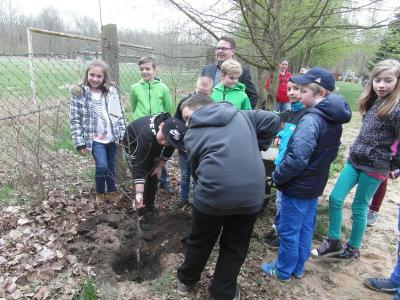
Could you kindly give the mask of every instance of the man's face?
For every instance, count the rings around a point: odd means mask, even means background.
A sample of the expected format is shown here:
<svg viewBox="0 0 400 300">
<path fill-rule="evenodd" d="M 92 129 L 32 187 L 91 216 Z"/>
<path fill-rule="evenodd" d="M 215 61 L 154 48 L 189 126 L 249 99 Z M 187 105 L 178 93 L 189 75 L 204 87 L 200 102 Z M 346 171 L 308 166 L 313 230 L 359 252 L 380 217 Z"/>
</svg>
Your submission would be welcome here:
<svg viewBox="0 0 400 300">
<path fill-rule="evenodd" d="M 188 123 L 191 116 L 193 112 L 194 111 L 187 107 L 184 107 L 182 110 L 182 117 L 184 121 L 186 126 L 188 126 Z"/>
<path fill-rule="evenodd" d="M 282 61 L 280 65 L 279 64 L 279 69 L 281 73 L 287 72 L 286 71 L 288 68 L 288 62 L 286 61 Z"/>
<path fill-rule="evenodd" d="M 156 72 L 151 62 L 147 63 L 145 63 L 140 65 L 139 67 L 140 71 L 140 74 L 143 80 L 148 82 L 153 80 Z"/>
<path fill-rule="evenodd" d="M 216 51 L 217 61 L 220 63 L 224 62 L 225 60 L 232 59 L 234 55 L 235 51 L 235 49 L 232 49 L 230 43 L 226 41 L 222 40 L 220 40 L 219 42 L 218 40 Z"/>
</svg>

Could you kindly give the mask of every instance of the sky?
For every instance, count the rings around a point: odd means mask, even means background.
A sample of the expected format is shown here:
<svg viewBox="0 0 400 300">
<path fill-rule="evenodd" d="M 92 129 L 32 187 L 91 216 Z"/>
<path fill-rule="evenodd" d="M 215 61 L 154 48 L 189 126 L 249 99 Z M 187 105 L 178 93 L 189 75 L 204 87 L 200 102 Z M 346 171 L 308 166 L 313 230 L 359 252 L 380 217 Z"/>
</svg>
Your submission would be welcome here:
<svg viewBox="0 0 400 300">
<path fill-rule="evenodd" d="M 12 6 L 17 8 L 19 12 L 25 15 L 29 15 L 36 16 L 42 10 L 48 7 L 52 7 L 59 11 L 61 17 L 67 19 L 76 16 L 87 16 L 99 22 L 100 25 L 100 20 L 99 1 L 101 4 L 102 25 L 112 23 L 117 24 L 118 28 L 141 29 L 147 29 L 151 31 L 157 31 L 165 26 L 171 21 L 183 19 L 182 14 L 174 10 L 167 8 L 157 0 L 65 0 L 12 0 Z M 9 0 L 3 0 L 3 5 L 7 5 Z"/>
</svg>

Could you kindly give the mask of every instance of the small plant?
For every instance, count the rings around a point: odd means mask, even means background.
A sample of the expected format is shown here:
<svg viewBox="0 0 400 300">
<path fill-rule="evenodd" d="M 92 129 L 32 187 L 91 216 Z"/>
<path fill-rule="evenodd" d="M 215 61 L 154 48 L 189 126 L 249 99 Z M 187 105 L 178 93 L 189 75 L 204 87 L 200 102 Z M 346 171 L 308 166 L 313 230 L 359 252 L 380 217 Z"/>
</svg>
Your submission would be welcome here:
<svg viewBox="0 0 400 300">
<path fill-rule="evenodd" d="M 97 298 L 97 289 L 94 280 L 88 277 L 89 278 L 85 278 L 81 284 L 81 289 L 79 293 L 79 294 L 74 295 L 73 300 L 96 300 Z"/>
<path fill-rule="evenodd" d="M 9 183 L 4 184 L 0 185 L 0 205 L 7 204 L 9 204 L 10 203 L 12 199 L 12 195 L 11 195 L 13 188 L 11 184 Z"/>
<path fill-rule="evenodd" d="M 149 288 L 149 292 L 153 294 L 157 294 L 167 296 L 169 296 L 175 293 L 175 289 L 173 285 L 174 283 L 175 278 L 176 278 L 174 273 L 172 272 L 165 272 L 164 274 L 150 283 Z"/>
</svg>

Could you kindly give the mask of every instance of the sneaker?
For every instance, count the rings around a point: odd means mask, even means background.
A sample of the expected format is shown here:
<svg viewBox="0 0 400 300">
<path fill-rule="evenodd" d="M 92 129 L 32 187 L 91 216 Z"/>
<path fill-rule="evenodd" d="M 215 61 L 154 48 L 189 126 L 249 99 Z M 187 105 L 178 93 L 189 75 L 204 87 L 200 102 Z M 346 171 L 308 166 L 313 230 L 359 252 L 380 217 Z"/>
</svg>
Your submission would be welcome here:
<svg viewBox="0 0 400 300">
<path fill-rule="evenodd" d="M 290 280 L 290 276 L 288 279 L 284 279 L 279 277 L 279 273 L 275 266 L 275 262 L 273 262 L 269 264 L 267 263 L 263 263 L 261 266 L 261 270 L 268 276 L 279 280 L 283 282 L 289 282 Z"/>
<path fill-rule="evenodd" d="M 380 292 L 392 293 L 392 294 L 396 293 L 397 288 L 399 288 L 400 286 L 391 281 L 389 278 L 381 278 L 377 277 L 379 278 L 366 278 L 363 282 L 365 286 L 373 290 Z"/>
<path fill-rule="evenodd" d="M 342 245 L 340 240 L 335 240 L 330 238 L 326 238 L 323 242 L 317 249 L 313 249 L 311 252 L 311 256 L 315 258 L 330 257 L 337 254 L 341 253 L 342 249 Z"/>
<path fill-rule="evenodd" d="M 275 230 L 271 230 L 270 232 L 266 233 L 262 239 L 264 244 L 268 246 L 273 249 L 277 249 L 279 246 L 279 236 L 276 232 Z"/>
<path fill-rule="evenodd" d="M 108 199 L 112 204 L 117 205 L 119 203 L 121 196 L 115 191 L 108 193 L 107 197 L 107 201 Z"/>
<path fill-rule="evenodd" d="M 378 212 L 376 212 L 372 210 L 368 210 L 367 217 L 367 226 L 371 227 L 376 225 L 377 221 L 377 220 L 379 216 Z"/>
<path fill-rule="evenodd" d="M 183 283 L 178 279 L 177 282 L 177 290 L 178 294 L 184 296 L 189 294 L 193 288 L 193 285 L 187 285 Z"/>
<path fill-rule="evenodd" d="M 296 279 L 302 279 L 304 276 L 304 271 L 300 273 L 293 273 L 292 276 Z"/>
<path fill-rule="evenodd" d="M 346 244 L 342 252 L 336 255 L 332 256 L 333 258 L 342 259 L 359 259 L 360 255 L 360 251 L 356 248 L 354 248 Z"/>
</svg>

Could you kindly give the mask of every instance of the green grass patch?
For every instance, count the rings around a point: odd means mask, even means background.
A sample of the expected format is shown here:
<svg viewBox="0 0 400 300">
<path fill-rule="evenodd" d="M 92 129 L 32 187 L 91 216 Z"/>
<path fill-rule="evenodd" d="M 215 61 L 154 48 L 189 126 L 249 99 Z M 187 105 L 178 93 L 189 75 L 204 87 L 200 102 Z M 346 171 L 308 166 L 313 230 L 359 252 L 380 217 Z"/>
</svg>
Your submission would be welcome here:
<svg viewBox="0 0 400 300">
<path fill-rule="evenodd" d="M 329 176 L 331 179 L 331 177 L 339 174 L 343 168 L 344 165 L 346 160 L 345 153 L 345 146 L 342 144 L 340 147 L 336 158 L 331 164 L 329 172 Z"/>
<path fill-rule="evenodd" d="M 324 205 L 320 204 L 317 209 L 316 226 L 315 225 L 314 239 L 321 241 L 327 236 L 328 231 L 328 227 L 329 209 L 328 205 Z M 348 233 L 348 229 L 342 223 L 341 231 L 344 235 Z"/>
<path fill-rule="evenodd" d="M 361 85 L 362 84 L 358 84 L 349 82 L 337 81 L 336 83 L 337 93 L 343 95 L 345 99 L 350 106 L 353 111 L 357 111 L 357 103 L 363 89 Z"/>
<path fill-rule="evenodd" d="M 171 272 L 162 273 L 164 274 L 150 283 L 148 289 L 150 293 L 157 295 L 162 295 L 168 299 L 173 296 L 176 296 L 176 291 L 174 287 L 174 282 L 176 278 L 175 273 Z"/>
<path fill-rule="evenodd" d="M 55 140 L 54 142 L 53 149 L 51 150 L 57 151 L 61 149 L 71 150 L 75 150 L 76 148 L 72 141 L 70 126 L 63 126 L 59 131 L 54 133 L 53 135 Z"/>
<path fill-rule="evenodd" d="M 74 300 L 96 300 L 97 298 L 97 288 L 95 283 L 93 279 L 89 278 L 85 278 L 81 284 L 81 289 L 79 293 L 73 296 L 75 297 L 71 298 Z"/>
<path fill-rule="evenodd" d="M 13 200 L 12 193 L 13 189 L 12 184 L 8 183 L 4 184 L 1 184 L 0 187 L 0 205 L 7 205 L 11 203 L 14 199 Z"/>
</svg>

